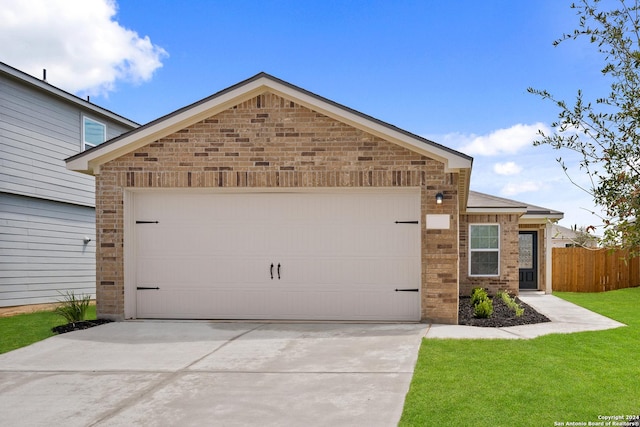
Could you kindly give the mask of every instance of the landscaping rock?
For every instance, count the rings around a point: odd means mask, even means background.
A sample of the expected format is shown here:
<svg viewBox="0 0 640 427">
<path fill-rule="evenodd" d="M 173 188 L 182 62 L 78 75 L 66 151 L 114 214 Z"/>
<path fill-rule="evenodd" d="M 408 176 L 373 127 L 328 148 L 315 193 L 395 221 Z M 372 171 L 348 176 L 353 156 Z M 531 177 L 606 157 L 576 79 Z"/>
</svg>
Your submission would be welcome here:
<svg viewBox="0 0 640 427">
<path fill-rule="evenodd" d="M 493 314 L 488 318 L 476 318 L 474 315 L 474 310 L 469 297 L 461 297 L 459 299 L 459 309 L 458 324 L 463 325 L 485 327 L 503 327 L 550 322 L 547 317 L 539 313 L 516 297 L 515 299 L 518 304 L 525 309 L 522 316 L 516 317 L 515 312 L 507 306 L 501 298 L 493 298 Z"/>
<path fill-rule="evenodd" d="M 112 322 L 112 320 L 102 319 L 95 320 L 89 320 L 78 322 L 70 323 L 63 325 L 57 326 L 52 328 L 52 332 L 57 334 L 61 334 L 73 331 L 86 329 L 103 324 Z"/>
</svg>

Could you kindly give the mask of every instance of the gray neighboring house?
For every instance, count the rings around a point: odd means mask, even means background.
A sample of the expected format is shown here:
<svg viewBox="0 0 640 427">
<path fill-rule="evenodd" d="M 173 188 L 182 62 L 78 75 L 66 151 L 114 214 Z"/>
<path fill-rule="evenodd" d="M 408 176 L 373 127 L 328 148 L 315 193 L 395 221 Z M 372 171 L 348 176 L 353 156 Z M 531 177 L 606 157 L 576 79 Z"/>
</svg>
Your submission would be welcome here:
<svg viewBox="0 0 640 427">
<path fill-rule="evenodd" d="M 64 159 L 135 128 L 138 124 L 0 62 L 0 307 L 54 302 L 60 299 L 60 293 L 68 290 L 95 295 L 95 184 L 94 177 L 66 170 Z"/>
</svg>

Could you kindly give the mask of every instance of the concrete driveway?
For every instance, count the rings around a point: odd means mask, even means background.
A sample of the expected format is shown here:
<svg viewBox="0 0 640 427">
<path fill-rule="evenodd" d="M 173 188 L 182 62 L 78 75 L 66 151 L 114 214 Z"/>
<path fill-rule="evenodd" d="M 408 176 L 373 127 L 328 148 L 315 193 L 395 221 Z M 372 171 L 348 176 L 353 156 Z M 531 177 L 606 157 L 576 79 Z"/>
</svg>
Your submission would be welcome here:
<svg viewBox="0 0 640 427">
<path fill-rule="evenodd" d="M 421 324 L 288 324 L 145 321 L 113 323 L 86 330 L 61 335 L 0 356 L 0 403 L 2 424 L 18 426 L 133 426 L 274 425 L 337 426 L 342 425 L 393 426 L 398 422 L 417 358 L 418 348 L 428 326 Z"/>
</svg>

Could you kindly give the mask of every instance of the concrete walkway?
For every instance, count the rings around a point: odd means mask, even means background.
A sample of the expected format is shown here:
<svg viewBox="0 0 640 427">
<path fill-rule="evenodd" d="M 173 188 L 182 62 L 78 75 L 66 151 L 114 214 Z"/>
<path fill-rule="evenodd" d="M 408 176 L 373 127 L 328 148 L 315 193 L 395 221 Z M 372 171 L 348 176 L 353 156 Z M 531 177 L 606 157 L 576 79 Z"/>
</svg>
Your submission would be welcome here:
<svg viewBox="0 0 640 427">
<path fill-rule="evenodd" d="M 427 328 L 426 324 L 223 323 L 205 322 L 143 321 L 113 323 L 53 337 L 24 348 L 0 355 L 0 425 L 15 426 L 287 426 L 397 426 L 413 373 L 420 344 Z"/>
<path fill-rule="evenodd" d="M 522 301 L 549 318 L 551 322 L 529 325 L 516 326 L 500 328 L 490 328 L 456 325 L 444 325 L 434 324 L 430 326 L 425 336 L 427 338 L 481 339 L 530 339 L 549 334 L 604 330 L 625 326 L 621 323 L 554 296 L 536 292 L 523 292 L 518 296 Z"/>
</svg>

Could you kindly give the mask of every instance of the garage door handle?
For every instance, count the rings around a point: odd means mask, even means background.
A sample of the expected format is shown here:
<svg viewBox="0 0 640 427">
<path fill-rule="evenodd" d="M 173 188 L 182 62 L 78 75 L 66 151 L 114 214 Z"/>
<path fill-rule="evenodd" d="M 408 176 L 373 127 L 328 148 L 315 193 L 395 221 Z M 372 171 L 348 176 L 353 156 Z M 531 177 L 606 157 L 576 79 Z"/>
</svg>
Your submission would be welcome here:
<svg viewBox="0 0 640 427">
<path fill-rule="evenodd" d="M 157 287 L 138 287 L 135 289 L 140 290 L 158 290 L 161 288 Z"/>
<path fill-rule="evenodd" d="M 278 263 L 277 268 L 278 279 L 280 280 L 281 276 L 280 275 L 280 271 L 281 265 L 282 264 Z"/>
<path fill-rule="evenodd" d="M 270 266 L 270 272 L 271 278 L 273 281 L 273 271 L 274 265 L 272 262 Z"/>
<path fill-rule="evenodd" d="M 419 292 L 419 289 L 417 288 L 413 288 L 409 289 L 395 289 L 396 292 Z"/>
</svg>

